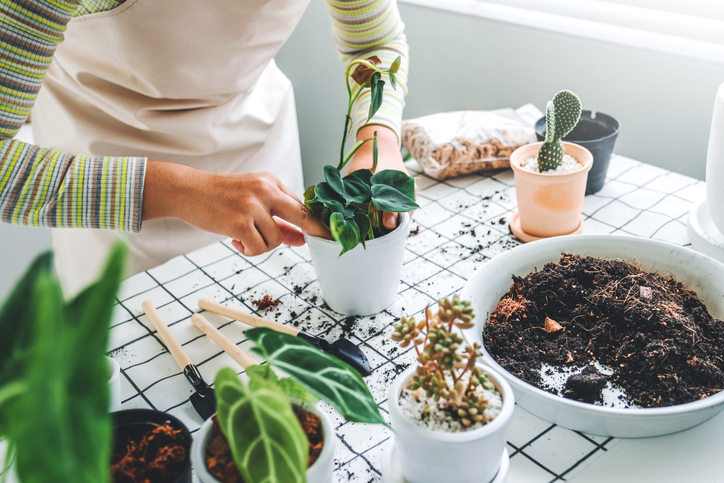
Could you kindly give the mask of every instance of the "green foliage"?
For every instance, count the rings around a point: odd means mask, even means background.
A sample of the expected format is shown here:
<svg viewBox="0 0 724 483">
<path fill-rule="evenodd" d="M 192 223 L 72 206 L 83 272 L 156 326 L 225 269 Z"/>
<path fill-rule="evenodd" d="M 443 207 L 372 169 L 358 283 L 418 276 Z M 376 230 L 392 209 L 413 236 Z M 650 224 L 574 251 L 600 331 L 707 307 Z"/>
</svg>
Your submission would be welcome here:
<svg viewBox="0 0 724 483">
<path fill-rule="evenodd" d="M 569 90 L 564 90 L 557 93 L 552 101 L 548 101 L 546 109 L 546 138 L 540 150 L 537 158 L 539 171 L 543 172 L 548 170 L 552 170 L 558 167 L 563 159 L 564 151 L 563 146 L 560 140 L 568 134 L 575 127 L 579 120 L 581 113 L 581 104 L 579 98 Z"/>
<path fill-rule="evenodd" d="M 109 369 L 105 354 L 115 296 L 122 277 L 125 264 L 125 247 L 118 243 L 114 248 L 101 278 L 71 301 L 64 301 L 59 283 L 52 269 L 52 255 L 44 254 L 34 262 L 0 310 L 0 333 L 4 333 L 0 355 L 0 436 L 7 438 L 16 455 L 16 472 L 23 483 L 62 481 L 102 483 L 110 480 L 111 422 L 108 412 L 108 385 Z"/>
<path fill-rule="evenodd" d="M 378 57 L 374 56 L 363 60 L 354 60 L 348 66 L 345 76 L 349 96 L 339 163 L 337 167 L 327 165 L 323 168 L 325 181 L 308 188 L 304 195 L 306 207 L 329 228 L 333 238 L 343 247 L 339 256 L 361 244 L 364 248 L 367 241 L 386 234 L 385 230 L 374 213 L 373 207 L 388 212 L 408 212 L 419 208 L 415 201 L 414 179 L 402 172 L 391 170 L 381 171 L 373 176 L 372 172 L 376 171 L 378 158 L 377 131 L 372 138 L 359 141 L 345 154 L 345 145 L 353 129 L 351 118 L 351 108 L 364 89 L 370 89 L 370 108 L 367 121 L 371 119 L 382 105 L 385 85 L 384 77 L 388 77 L 393 88 L 397 85 L 396 75 L 401 64 L 401 57 L 396 58 L 387 71 L 377 67 L 381 62 Z M 371 140 L 373 144 L 373 170 L 358 170 L 342 178 L 341 174 L 345 166 L 360 147 Z"/>
<path fill-rule="evenodd" d="M 438 301 L 439 309 L 434 315 L 428 307 L 425 311 L 425 320 L 418 322 L 413 318 L 402 317 L 399 322 L 393 324 L 394 331 L 391 338 L 403 348 L 413 344 L 418 355 L 418 366 L 408 386 L 409 390 L 422 390 L 427 397 L 444 400 L 452 415 L 466 427 L 478 422 L 485 422 L 485 417 L 483 413 L 487 406 L 487 401 L 476 394 L 476 388 L 480 385 L 489 390 L 494 388 L 487 376 L 475 365 L 477 358 L 482 356 L 480 344 L 464 346 L 463 352 L 459 351 L 464 341 L 455 329 L 467 329 L 473 326 L 474 312 L 469 302 L 460 300 L 457 294 L 451 299 L 445 298 Z M 467 372 L 467 382 L 462 378 Z"/>
<path fill-rule="evenodd" d="M 245 331 L 246 336 L 256 344 L 255 350 L 273 366 L 283 371 L 315 395 L 333 406 L 347 421 L 384 424 L 385 423 L 372 396 L 358 372 L 344 362 L 322 352 L 308 343 L 296 337 L 266 328 L 256 328 Z"/>
<path fill-rule="evenodd" d="M 279 482 L 302 483 L 306 481 L 306 473 L 308 457 L 308 441 L 288 398 L 276 382 L 260 377 L 252 377 L 247 387 L 242 383 L 232 369 L 224 368 L 217 373 L 215 380 L 215 391 L 217 399 L 217 418 L 223 433 L 227 438 L 234 459 L 246 483 Z"/>
</svg>

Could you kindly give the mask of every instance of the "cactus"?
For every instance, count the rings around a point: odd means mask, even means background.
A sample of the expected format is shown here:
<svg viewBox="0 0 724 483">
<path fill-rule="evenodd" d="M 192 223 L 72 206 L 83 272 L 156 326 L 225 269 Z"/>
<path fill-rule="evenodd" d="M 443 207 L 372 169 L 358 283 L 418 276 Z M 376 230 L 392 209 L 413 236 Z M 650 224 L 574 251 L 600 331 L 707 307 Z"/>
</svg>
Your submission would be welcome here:
<svg viewBox="0 0 724 483">
<path fill-rule="evenodd" d="M 564 150 L 561 139 L 567 135 L 577 124 L 581 114 L 581 104 L 579 98 L 569 90 L 564 90 L 557 93 L 552 101 L 548 101 L 546 109 L 546 138 L 539 151 L 537 160 L 539 171 L 542 172 L 555 169 L 560 165 L 564 154 Z"/>
</svg>

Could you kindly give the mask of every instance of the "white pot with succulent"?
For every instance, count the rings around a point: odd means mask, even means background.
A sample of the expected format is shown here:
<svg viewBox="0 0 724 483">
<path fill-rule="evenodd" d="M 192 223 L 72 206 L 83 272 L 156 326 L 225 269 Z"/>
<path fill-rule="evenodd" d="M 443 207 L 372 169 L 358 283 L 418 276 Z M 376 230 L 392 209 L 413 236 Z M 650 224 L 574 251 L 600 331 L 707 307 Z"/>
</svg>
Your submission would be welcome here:
<svg viewBox="0 0 724 483">
<path fill-rule="evenodd" d="M 353 130 L 351 112 L 354 103 L 365 89 L 370 88 L 371 100 L 368 121 L 382 105 L 384 82 L 383 77 L 389 78 L 392 88 L 396 88 L 396 76 L 401 60 L 399 56 L 386 71 L 379 69 L 380 58 L 373 58 L 353 60 L 348 66 L 345 77 L 349 98 L 339 162 L 337 166 L 324 165 L 324 181 L 309 187 L 304 195 L 306 207 L 330 229 L 334 242 L 305 234 L 324 297 L 331 309 L 346 315 L 371 315 L 386 309 L 395 301 L 398 291 L 404 253 L 404 246 L 409 230 L 410 217 L 408 213 L 419 207 L 415 202 L 415 181 L 406 173 L 396 170 L 377 171 L 377 131 L 372 138 L 359 141 L 345 154 L 346 139 Z M 361 169 L 342 176 L 343 170 L 354 154 L 361 146 L 370 141 L 373 143 L 373 169 Z M 398 225 L 394 230 L 388 231 L 381 222 L 383 212 L 401 213 Z M 366 291 L 361 296 L 360 287 Z"/>
<path fill-rule="evenodd" d="M 320 398 L 337 409 L 346 421 L 385 424 L 377 406 L 361 376 L 353 368 L 296 337 L 266 328 L 248 329 L 244 334 L 256 345 L 255 350 L 269 363 L 257 366 L 251 358 L 245 367 L 249 382 L 244 384 L 232 369 L 224 368 L 216 376 L 214 384 L 217 401 L 217 413 L 203 425 L 194 438 L 190 455 L 195 471 L 202 483 L 236 482 L 259 483 L 274 481 L 293 483 L 331 483 L 333 478 L 335 431 L 330 419 L 316 404 Z M 279 378 L 271 367 L 284 371 L 289 377 Z"/>
<path fill-rule="evenodd" d="M 429 483 L 449 480 L 452 474 L 456 482 L 479 482 L 504 481 L 508 463 L 506 445 L 507 435 L 515 404 L 512 389 L 500 376 L 488 367 L 475 361 L 481 356 L 479 344 L 462 348 L 463 339 L 456 330 L 471 326 L 474 315 L 468 302 L 461 301 L 456 294 L 452 299 L 439 300 L 440 309 L 434 315 L 428 308 L 422 321 L 403 317 L 394 327 L 392 338 L 405 348 L 412 343 L 418 355 L 418 363 L 398 376 L 390 389 L 389 409 L 394 436 L 394 445 L 389 451 L 395 453 L 403 478 L 410 483 Z"/>
</svg>

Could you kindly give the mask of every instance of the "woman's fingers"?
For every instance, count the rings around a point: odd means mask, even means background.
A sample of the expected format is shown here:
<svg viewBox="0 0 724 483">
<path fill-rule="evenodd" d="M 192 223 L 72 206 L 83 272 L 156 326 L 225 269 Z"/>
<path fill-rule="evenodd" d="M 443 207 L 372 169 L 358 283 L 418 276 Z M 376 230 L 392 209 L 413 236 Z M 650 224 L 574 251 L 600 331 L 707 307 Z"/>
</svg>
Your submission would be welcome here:
<svg viewBox="0 0 724 483">
<path fill-rule="evenodd" d="M 328 229 L 321 220 L 317 218 L 297 199 L 287 195 L 280 197 L 272 207 L 272 214 L 300 228 L 308 234 L 315 236 L 331 239 L 331 235 Z"/>
<path fill-rule="evenodd" d="M 233 246 L 239 250 L 244 256 L 250 257 L 259 255 L 267 251 L 267 244 L 255 225 L 252 225 L 244 230 L 243 234 L 239 238 L 234 240 Z M 274 223 L 276 229 L 278 229 Z"/>
<path fill-rule="evenodd" d="M 383 212 L 383 224 L 385 228 L 389 230 L 393 230 L 397 227 L 398 219 L 398 214 L 390 212 Z"/>
<path fill-rule="evenodd" d="M 283 238 L 283 243 L 287 245 L 295 246 L 299 246 L 304 245 L 305 241 L 303 233 L 297 229 L 297 228 L 281 219 L 276 218 L 274 219 L 280 231 Z"/>
</svg>

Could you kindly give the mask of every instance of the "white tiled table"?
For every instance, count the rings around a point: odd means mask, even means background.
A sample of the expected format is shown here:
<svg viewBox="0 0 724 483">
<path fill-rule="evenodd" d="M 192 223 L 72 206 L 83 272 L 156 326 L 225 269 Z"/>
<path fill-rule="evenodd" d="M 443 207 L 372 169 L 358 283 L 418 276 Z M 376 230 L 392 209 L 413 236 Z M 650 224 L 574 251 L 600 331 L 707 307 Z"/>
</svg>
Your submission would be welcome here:
<svg viewBox="0 0 724 483">
<path fill-rule="evenodd" d="M 386 417 L 387 390 L 398 366 L 414 362 L 413 349 L 402 352 L 389 339 L 392 322 L 402 314 L 415 315 L 437 299 L 459 291 L 473 271 L 494 256 L 519 244 L 508 232 L 507 221 L 516 208 L 513 174 L 507 169 L 488 176 L 470 176 L 441 183 L 423 175 L 418 175 L 419 203 L 422 209 L 415 213 L 412 226 L 420 230 L 408 240 L 399 298 L 388 310 L 374 317 L 358 318 L 350 329 L 344 317 L 325 307 L 307 249 L 282 247 L 258 257 L 244 258 L 226 242 L 217 243 L 134 276 L 123 283 L 111 333 L 112 356 L 120 362 L 123 373 L 123 408 L 152 407 L 178 415 L 194 432 L 202 422 L 187 400 L 192 391 L 140 308 L 143 300 L 151 299 L 209 383 L 219 369 L 226 366 L 242 370 L 189 322 L 199 297 L 208 297 L 252 313 L 255 300 L 267 294 L 282 301 L 276 309 L 259 315 L 296 325 L 331 341 L 343 334 L 364 348 L 375 371 L 365 380 Z M 510 482 L 597 481 L 724 481 L 720 454 L 724 443 L 724 416 L 718 416 L 694 429 L 666 437 L 639 440 L 619 440 L 585 435 L 552 425 L 517 407 L 509 439 Z M 703 182 L 619 156 L 613 157 L 604 189 L 584 200 L 585 233 L 612 233 L 651 237 L 687 246 L 686 217 L 691 204 L 705 194 Z M 337 417 L 336 474 L 337 481 L 379 481 L 382 451 L 391 434 L 383 427 L 344 423 Z M 242 324 L 208 313 L 208 318 L 242 348 L 249 349 Z M 408 163 L 408 167 L 416 171 L 416 164 Z"/>
</svg>

